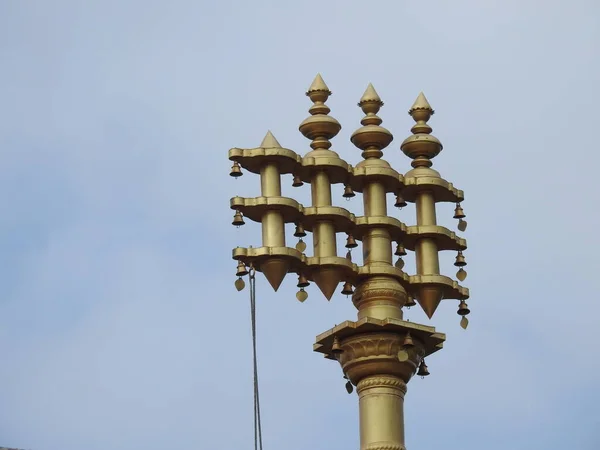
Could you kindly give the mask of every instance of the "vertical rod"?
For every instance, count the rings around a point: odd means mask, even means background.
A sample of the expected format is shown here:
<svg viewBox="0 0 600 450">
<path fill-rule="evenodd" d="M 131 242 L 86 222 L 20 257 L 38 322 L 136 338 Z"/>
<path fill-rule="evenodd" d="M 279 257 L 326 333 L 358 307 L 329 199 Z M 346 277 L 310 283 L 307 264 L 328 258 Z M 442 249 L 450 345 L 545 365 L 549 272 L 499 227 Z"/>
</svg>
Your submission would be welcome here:
<svg viewBox="0 0 600 450">
<path fill-rule="evenodd" d="M 363 263 L 375 265 L 392 265 L 392 259 L 391 238 L 389 232 L 384 229 L 370 229 L 363 238 Z M 366 185 L 363 192 L 363 196 L 364 212 L 366 217 L 383 216 L 387 216 L 386 193 L 383 184 L 376 182 L 371 182 Z"/>
<path fill-rule="evenodd" d="M 434 239 L 428 238 L 422 238 L 417 241 L 415 250 L 416 254 L 417 274 L 422 275 L 435 275 L 439 274 L 439 258 L 437 244 Z M 428 191 L 417 193 L 416 203 L 417 219 L 417 226 L 437 225 L 436 219 L 435 200 L 432 192 Z"/>
<path fill-rule="evenodd" d="M 335 228 L 329 221 L 320 221 L 315 224 L 313 231 L 313 239 L 314 257 L 337 256 L 337 249 Z M 331 195 L 331 187 L 328 175 L 323 171 L 319 171 L 312 176 L 311 183 L 312 206 L 331 206 L 332 202 Z"/>
<path fill-rule="evenodd" d="M 283 219 L 281 213 L 276 210 L 267 210 L 262 217 L 262 240 L 263 246 L 272 247 L 281 247 L 285 246 L 285 231 Z M 261 168 L 260 176 L 261 178 L 261 195 L 267 197 L 276 197 L 281 196 L 281 190 L 280 175 L 277 167 L 275 163 L 269 163 Z"/>
</svg>

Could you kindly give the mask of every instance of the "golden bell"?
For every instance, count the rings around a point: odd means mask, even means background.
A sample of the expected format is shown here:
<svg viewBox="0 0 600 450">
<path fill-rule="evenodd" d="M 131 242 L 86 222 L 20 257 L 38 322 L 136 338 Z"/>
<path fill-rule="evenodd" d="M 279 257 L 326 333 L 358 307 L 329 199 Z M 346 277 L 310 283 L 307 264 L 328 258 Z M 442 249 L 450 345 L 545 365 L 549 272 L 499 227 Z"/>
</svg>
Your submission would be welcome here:
<svg viewBox="0 0 600 450">
<path fill-rule="evenodd" d="M 458 267 L 463 267 L 467 265 L 465 258 L 462 253 L 462 251 L 458 251 L 458 253 L 456 257 L 454 265 Z"/>
<path fill-rule="evenodd" d="M 351 198 L 355 196 L 355 194 L 350 185 L 345 185 L 344 190 L 343 197 L 347 199 Z"/>
<path fill-rule="evenodd" d="M 345 282 L 343 286 L 343 288 L 341 292 L 342 295 L 352 295 L 354 291 L 353 290 L 352 284 L 348 282 Z"/>
<path fill-rule="evenodd" d="M 306 236 L 306 233 L 302 225 L 303 224 L 297 224 L 295 229 L 294 236 L 295 237 L 301 238 Z"/>
<path fill-rule="evenodd" d="M 232 165 L 231 169 L 230 176 L 235 177 L 239 177 L 243 175 L 239 164 L 236 160 Z"/>
<path fill-rule="evenodd" d="M 403 245 L 399 243 L 398 243 L 394 254 L 397 256 L 403 256 L 407 255 L 407 253 Z"/>
<path fill-rule="evenodd" d="M 243 219 L 243 217 L 240 211 L 238 210 L 236 210 L 232 224 L 233 225 L 238 227 L 244 225 L 245 223 Z"/>
<path fill-rule="evenodd" d="M 457 312 L 458 315 L 465 316 L 469 314 L 470 313 L 470 309 L 468 307 L 467 303 L 463 300 L 461 300 L 459 306 L 459 308 Z"/>
<path fill-rule="evenodd" d="M 417 375 L 423 377 L 430 375 L 430 373 L 426 364 L 425 365 L 425 360 L 422 360 L 418 370 Z"/>
<path fill-rule="evenodd" d="M 394 206 L 400 208 L 407 206 L 407 204 L 406 202 L 400 194 L 397 194 L 395 204 Z"/>
<path fill-rule="evenodd" d="M 240 277 L 243 276 L 247 275 L 249 273 L 245 265 L 242 261 L 238 261 L 236 276 Z"/>
<path fill-rule="evenodd" d="M 334 336 L 334 340 L 333 341 L 331 350 L 332 354 L 341 354 L 343 351 L 339 343 L 337 336 Z"/>
<path fill-rule="evenodd" d="M 457 206 L 456 206 L 453 218 L 456 219 L 461 219 L 466 217 L 460 203 L 457 203 Z"/>
<path fill-rule="evenodd" d="M 356 241 L 352 235 L 348 235 L 345 247 L 348 248 L 355 248 L 359 245 L 356 242 Z"/>
<path fill-rule="evenodd" d="M 303 182 L 299 176 L 300 175 L 294 175 L 293 177 L 293 181 L 292 186 L 295 187 L 299 187 L 303 186 L 304 183 Z"/>
<path fill-rule="evenodd" d="M 310 284 L 304 274 L 300 274 L 298 278 L 297 288 L 304 288 L 309 286 Z"/>
<path fill-rule="evenodd" d="M 407 333 L 407 335 L 405 337 L 403 344 L 404 347 L 413 347 L 414 345 L 414 343 L 412 337 L 411 338 L 410 333 Z"/>
<path fill-rule="evenodd" d="M 409 308 L 415 306 L 416 306 L 417 303 L 416 302 L 412 295 L 408 295 L 407 300 L 404 306 Z"/>
</svg>

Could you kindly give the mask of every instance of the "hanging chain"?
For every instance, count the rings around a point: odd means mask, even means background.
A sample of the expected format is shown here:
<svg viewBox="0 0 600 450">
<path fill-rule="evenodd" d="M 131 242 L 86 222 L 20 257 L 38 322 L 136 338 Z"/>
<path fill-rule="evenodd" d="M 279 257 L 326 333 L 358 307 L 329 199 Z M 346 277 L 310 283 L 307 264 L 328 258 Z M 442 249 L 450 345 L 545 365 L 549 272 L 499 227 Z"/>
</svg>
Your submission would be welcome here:
<svg viewBox="0 0 600 450">
<path fill-rule="evenodd" d="M 255 290 L 255 269 L 251 266 L 249 269 L 249 277 L 251 316 L 252 342 L 253 344 L 253 371 L 254 399 L 254 450 L 263 450 L 262 439 L 261 419 L 260 412 L 259 389 L 258 376 L 256 334 L 256 313 Z"/>
</svg>

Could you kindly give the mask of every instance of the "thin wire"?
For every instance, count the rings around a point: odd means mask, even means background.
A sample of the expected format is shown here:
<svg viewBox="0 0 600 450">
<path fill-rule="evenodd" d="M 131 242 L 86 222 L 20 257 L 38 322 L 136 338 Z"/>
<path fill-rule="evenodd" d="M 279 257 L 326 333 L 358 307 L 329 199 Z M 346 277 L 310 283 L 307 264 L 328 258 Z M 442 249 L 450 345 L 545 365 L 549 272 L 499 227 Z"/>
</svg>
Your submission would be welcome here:
<svg viewBox="0 0 600 450">
<path fill-rule="evenodd" d="M 259 385 L 258 380 L 257 348 L 256 329 L 256 312 L 255 289 L 255 270 L 250 267 L 249 274 L 251 317 L 252 340 L 253 344 L 253 352 L 254 404 L 254 446 L 255 450 L 263 450 L 261 421 L 260 410 Z"/>
</svg>

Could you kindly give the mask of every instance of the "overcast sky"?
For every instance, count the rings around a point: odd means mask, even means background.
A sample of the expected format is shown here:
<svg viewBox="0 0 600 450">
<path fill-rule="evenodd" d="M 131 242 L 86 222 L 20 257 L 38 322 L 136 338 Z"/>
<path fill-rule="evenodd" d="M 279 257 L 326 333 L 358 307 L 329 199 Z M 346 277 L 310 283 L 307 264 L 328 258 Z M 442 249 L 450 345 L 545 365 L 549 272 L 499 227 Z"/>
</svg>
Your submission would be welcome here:
<svg viewBox="0 0 600 450">
<path fill-rule="evenodd" d="M 232 228 L 229 197 L 259 195 L 259 177 L 229 178 L 228 148 L 257 146 L 269 128 L 283 146 L 304 154 L 310 143 L 297 130 L 311 103 L 303 94 L 319 71 L 334 94 L 328 103 L 343 128 L 332 148 L 353 165 L 361 156 L 348 139 L 363 117 L 355 104 L 371 81 L 386 104 L 380 114 L 395 138 L 384 156 L 402 173 L 411 167 L 398 147 L 413 124 L 406 112 L 421 90 L 437 112 L 430 123 L 445 147 L 433 166 L 466 194 L 468 279 L 463 283 L 471 289 L 469 330 L 461 330 L 454 301 L 443 302 L 431 322 L 415 307 L 406 317 L 448 333 L 445 349 L 427 360 L 432 376 L 410 381 L 405 407 L 407 448 L 465 450 L 600 449 L 598 318 L 599 234 L 598 189 L 600 78 L 600 4 L 593 0 L 377 1 L 279 1 L 5 0 L 0 2 L 0 439 L 0 445 L 37 450 L 248 449 L 253 446 L 250 323 L 248 291 L 235 292 L 233 246 L 260 245 L 260 225 Z M 304 304 L 295 301 L 295 278 L 290 276 L 276 295 L 261 276 L 257 285 L 260 377 L 265 449 L 359 449 L 357 396 L 347 396 L 339 365 L 312 352 L 314 336 L 356 315 L 350 300 L 337 293 L 329 304 L 313 285 Z M 453 205 L 439 205 L 439 223 L 455 229 Z M 362 215 L 360 196 L 346 204 L 335 186 L 335 203 Z M 309 187 L 293 191 L 287 175 L 283 192 L 308 202 Z M 454 276 L 453 254 L 442 255 L 442 272 Z M 409 225 L 415 222 L 413 207 L 392 214 Z"/>
</svg>

